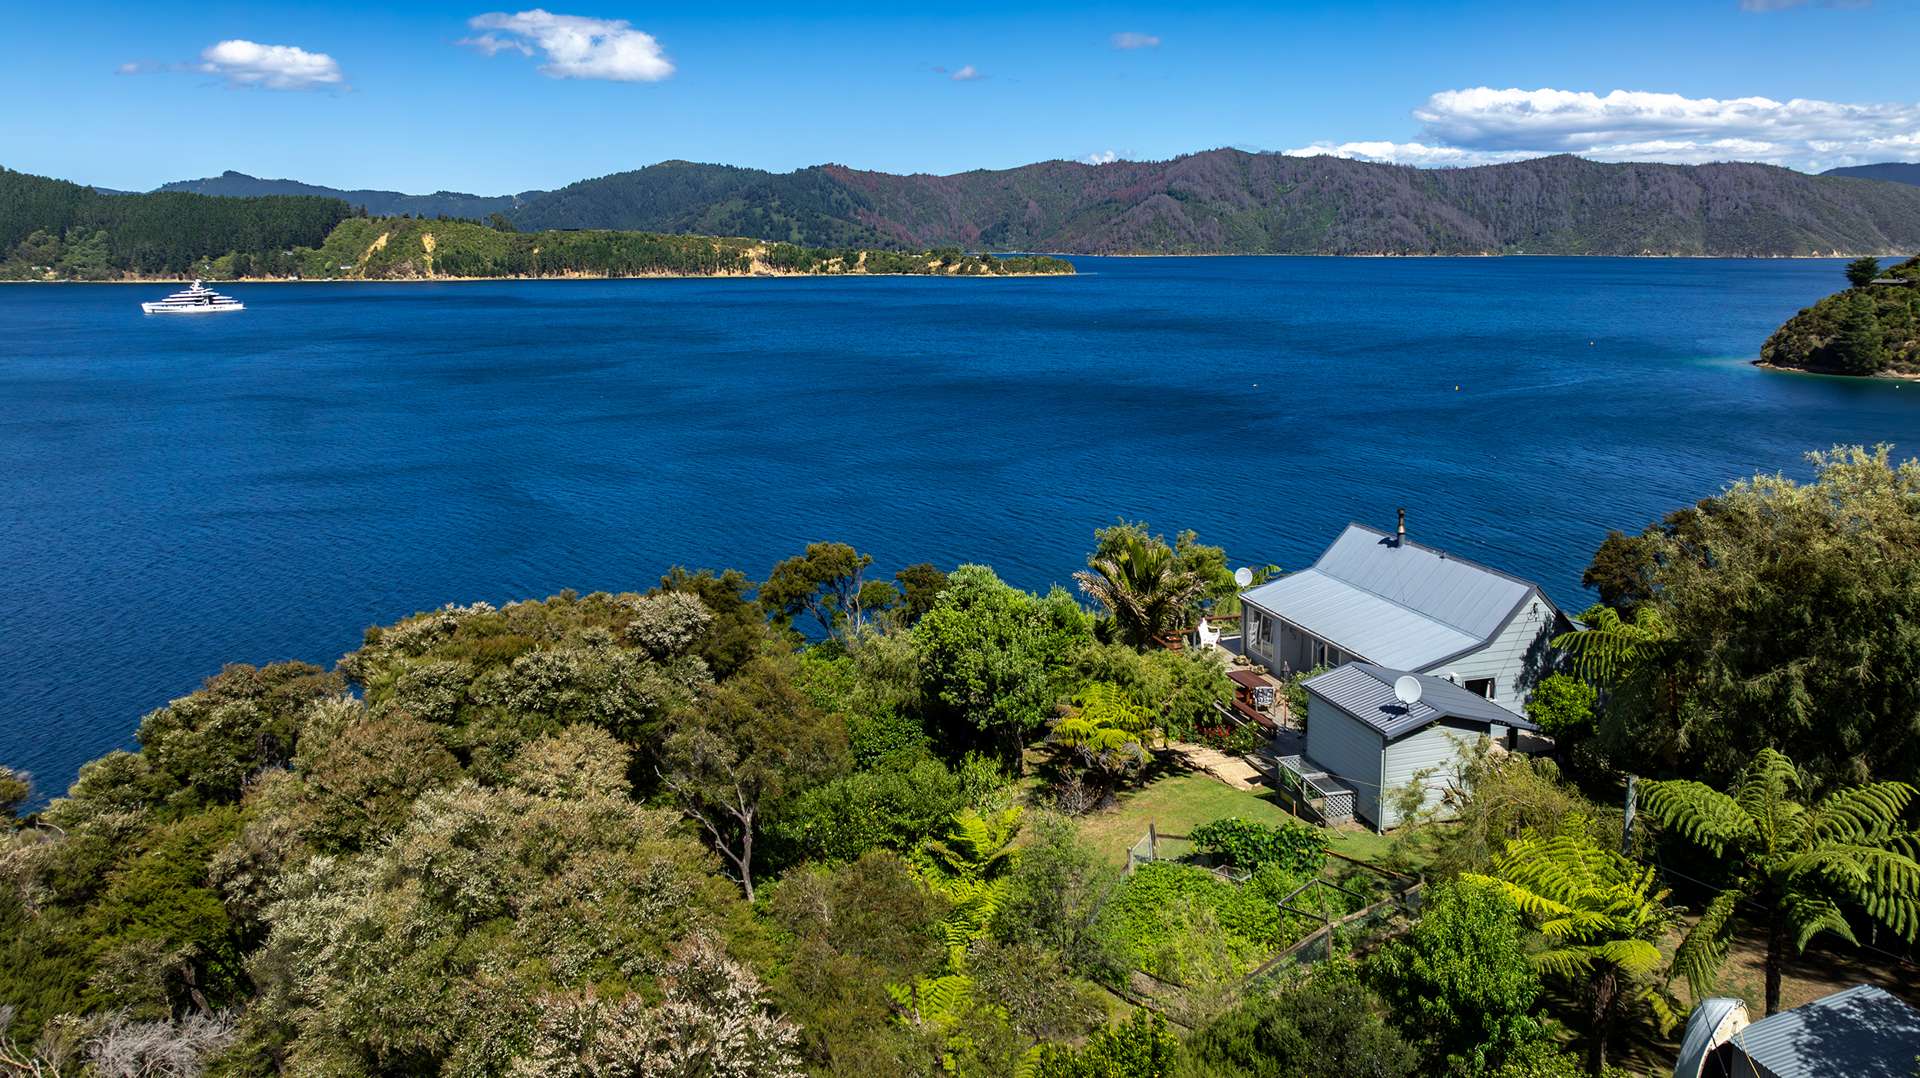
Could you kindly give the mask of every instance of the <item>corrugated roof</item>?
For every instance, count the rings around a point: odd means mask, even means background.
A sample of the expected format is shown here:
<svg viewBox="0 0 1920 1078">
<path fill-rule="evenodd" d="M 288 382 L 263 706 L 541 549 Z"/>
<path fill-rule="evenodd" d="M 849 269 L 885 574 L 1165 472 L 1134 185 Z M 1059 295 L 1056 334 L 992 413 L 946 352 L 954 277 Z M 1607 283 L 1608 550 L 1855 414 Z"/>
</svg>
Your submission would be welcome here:
<svg viewBox="0 0 1920 1078">
<path fill-rule="evenodd" d="M 1920 1011 L 1876 986 L 1860 985 L 1753 1023 L 1730 1038 L 1733 1045 L 1778 1078 L 1826 1078 L 1840 1074 L 1852 1078 L 1913 1078 L 1920 1049 Z"/>
<path fill-rule="evenodd" d="M 1410 706 L 1402 705 L 1395 694 L 1394 683 L 1407 672 L 1356 661 L 1305 681 L 1303 687 L 1362 720 L 1390 740 L 1422 729 L 1443 718 L 1490 725 L 1497 724 L 1533 731 L 1539 728 L 1498 705 L 1434 675 L 1412 674 L 1421 684 L 1421 698 Z"/>
<path fill-rule="evenodd" d="M 1393 668 L 1420 669 L 1489 642 L 1534 588 L 1531 583 L 1411 541 L 1399 542 L 1386 533 L 1355 523 L 1349 525 L 1311 568 L 1291 574 L 1246 592 L 1244 599 L 1351 653 Z"/>
</svg>

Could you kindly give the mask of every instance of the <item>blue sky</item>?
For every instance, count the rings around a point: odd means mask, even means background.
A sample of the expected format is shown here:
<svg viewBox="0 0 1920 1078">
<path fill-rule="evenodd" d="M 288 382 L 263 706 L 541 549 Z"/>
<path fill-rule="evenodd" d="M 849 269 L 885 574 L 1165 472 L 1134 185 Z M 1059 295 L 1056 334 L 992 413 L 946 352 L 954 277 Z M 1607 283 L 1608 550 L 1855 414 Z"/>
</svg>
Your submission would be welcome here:
<svg viewBox="0 0 1920 1078">
<path fill-rule="evenodd" d="M 472 3 L 20 4 L 0 45 L 0 165 L 131 190 L 229 169 L 338 186 L 498 193 L 553 186 L 674 157 L 784 170 L 828 161 L 888 171 L 951 172 L 1057 158 L 1160 158 L 1217 146 L 1341 154 L 1421 164 L 1469 164 L 1567 149 L 1606 159 L 1759 159 L 1801 167 L 1920 157 L 1920 82 L 1911 72 L 1920 43 L 1920 4 L 1712 0 L 1660 3 L 1139 5 L 630 3 L 625 0 L 556 0 L 545 9 Z"/>
</svg>

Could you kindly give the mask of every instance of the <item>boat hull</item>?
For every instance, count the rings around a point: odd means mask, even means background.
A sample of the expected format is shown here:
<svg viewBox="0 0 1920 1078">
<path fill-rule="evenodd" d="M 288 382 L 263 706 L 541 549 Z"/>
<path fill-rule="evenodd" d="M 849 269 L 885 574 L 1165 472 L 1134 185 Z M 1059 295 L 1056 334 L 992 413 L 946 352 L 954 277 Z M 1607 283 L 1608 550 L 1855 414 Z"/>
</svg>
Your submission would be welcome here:
<svg viewBox="0 0 1920 1078">
<path fill-rule="evenodd" d="M 160 302 L 145 302 L 140 305 L 146 314 L 195 314 L 214 313 L 245 310 L 244 304 L 238 302 L 226 304 L 170 305 Z"/>
</svg>

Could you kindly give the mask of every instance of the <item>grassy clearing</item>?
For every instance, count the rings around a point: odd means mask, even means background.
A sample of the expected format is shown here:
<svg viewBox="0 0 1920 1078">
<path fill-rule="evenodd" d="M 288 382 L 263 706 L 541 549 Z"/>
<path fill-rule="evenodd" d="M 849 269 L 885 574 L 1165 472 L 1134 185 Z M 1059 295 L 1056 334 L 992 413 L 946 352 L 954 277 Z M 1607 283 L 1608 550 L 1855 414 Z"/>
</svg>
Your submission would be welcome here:
<svg viewBox="0 0 1920 1078">
<path fill-rule="evenodd" d="M 1141 788 L 1123 793 L 1115 807 L 1083 817 L 1080 822 L 1081 835 L 1113 864 L 1124 864 L 1128 848 L 1146 834 L 1150 823 L 1162 834 L 1186 835 L 1197 826 L 1218 819 L 1236 816 L 1262 823 L 1275 823 L 1291 816 L 1275 799 L 1275 792 L 1267 788 L 1244 792 L 1201 772 L 1177 772 L 1160 777 Z M 1331 831 L 1334 850 L 1351 858 L 1385 865 L 1396 849 L 1396 839 L 1366 831 Z"/>
</svg>

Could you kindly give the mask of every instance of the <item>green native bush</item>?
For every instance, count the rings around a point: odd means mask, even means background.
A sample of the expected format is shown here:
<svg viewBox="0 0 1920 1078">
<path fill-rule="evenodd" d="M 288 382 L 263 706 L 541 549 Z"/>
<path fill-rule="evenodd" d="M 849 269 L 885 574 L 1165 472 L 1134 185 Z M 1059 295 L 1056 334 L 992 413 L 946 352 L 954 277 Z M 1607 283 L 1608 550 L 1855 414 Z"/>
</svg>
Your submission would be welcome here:
<svg viewBox="0 0 1920 1078">
<path fill-rule="evenodd" d="M 1204 869 L 1165 861 L 1140 866 L 1101 908 L 1095 931 L 1120 968 L 1138 968 L 1169 980 L 1181 980 L 1188 961 L 1181 951 L 1181 935 L 1204 921 L 1217 933 L 1216 942 L 1228 964 L 1244 971 L 1290 941 L 1288 921 L 1265 894 L 1232 884 Z"/>
<path fill-rule="evenodd" d="M 1484 1075 L 1501 1071 L 1512 1060 L 1525 1057 L 1531 1045 L 1550 1038 L 1547 1024 L 1533 1013 L 1543 991 L 1539 975 L 1529 958 L 1523 923 L 1518 909 L 1498 891 L 1463 880 L 1436 886 L 1429 891 L 1418 921 L 1407 935 L 1388 944 L 1364 965 L 1365 977 L 1386 1003 L 1395 1025 L 1414 1043 L 1454 1075 Z"/>
<path fill-rule="evenodd" d="M 1143 1008 L 1134 1011 L 1129 1019 L 1096 1032 L 1077 1048 L 1050 1043 L 1039 1046 L 1018 1071 L 1020 1078 L 1165 1078 L 1173 1073 L 1180 1054 L 1180 1044 L 1163 1017 Z"/>
<path fill-rule="evenodd" d="M 1415 1073 L 1421 1057 L 1387 1022 L 1381 1001 L 1370 990 L 1350 963 L 1332 960 L 1278 987 L 1255 992 L 1244 1002 L 1203 1027 L 1186 1044 L 1186 1058 L 1176 1073 L 1186 1078 L 1404 1078 Z"/>
<path fill-rule="evenodd" d="M 1304 821 L 1284 820 L 1275 824 L 1266 824 L 1235 817 L 1216 820 L 1192 829 L 1191 838 L 1200 850 L 1250 872 L 1271 864 L 1294 874 L 1315 875 L 1323 868 L 1331 841 L 1324 830 Z"/>
</svg>

